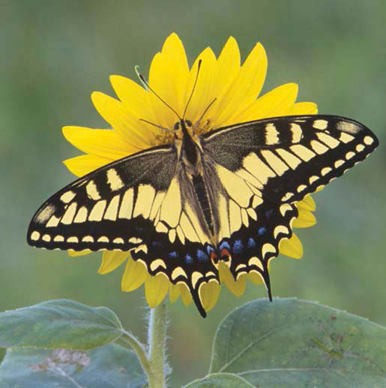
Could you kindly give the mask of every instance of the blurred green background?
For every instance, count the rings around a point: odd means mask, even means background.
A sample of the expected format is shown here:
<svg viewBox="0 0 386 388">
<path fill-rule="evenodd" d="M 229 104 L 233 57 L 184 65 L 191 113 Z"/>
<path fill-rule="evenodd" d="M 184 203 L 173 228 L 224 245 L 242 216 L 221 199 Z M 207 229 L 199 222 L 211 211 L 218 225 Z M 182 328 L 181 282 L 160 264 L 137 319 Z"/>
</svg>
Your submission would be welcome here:
<svg viewBox="0 0 386 388">
<path fill-rule="evenodd" d="M 230 34 L 236 38 L 245 57 L 257 41 L 261 41 L 267 50 L 269 66 L 265 91 L 286 82 L 297 82 L 300 86 L 299 101 L 317 101 L 320 112 L 351 117 L 366 124 L 385 142 L 386 62 L 386 1 L 345 1 L 237 1 L 223 0 L 186 2 L 182 1 L 1 1 L 0 74 L 1 235 L 0 310 L 12 309 L 56 298 L 69 298 L 95 306 L 104 305 L 114 310 L 127 327 L 144 339 L 146 309 L 143 288 L 127 295 L 119 290 L 123 267 L 104 277 L 97 274 L 101 254 L 72 258 L 65 253 L 37 250 L 26 246 L 26 230 L 30 219 L 39 205 L 53 193 L 74 179 L 60 161 L 79 154 L 61 135 L 61 126 L 80 125 L 99 128 L 105 125 L 91 104 L 90 94 L 94 89 L 113 95 L 108 76 L 114 74 L 135 78 L 134 66 L 138 64 L 146 75 L 151 59 L 171 32 L 176 31 L 184 42 L 190 61 L 209 44 L 218 55 Z M 386 324 L 386 265 L 384 252 L 386 208 L 385 152 L 382 146 L 371 158 L 316 196 L 318 225 L 310 229 L 298 230 L 306 251 L 301 262 L 282 257 L 273 261 L 272 276 L 274 296 L 292 296 L 313 300 L 366 317 L 381 324 Z M 206 374 L 213 336 L 219 321 L 233 308 L 247 301 L 266 296 L 264 288 L 249 286 L 245 295 L 239 300 L 223 289 L 218 306 L 203 320 L 193 306 L 186 310 L 180 301 L 171 307 L 171 323 L 169 331 L 169 360 L 174 370 L 171 382 L 174 387 Z"/>
</svg>

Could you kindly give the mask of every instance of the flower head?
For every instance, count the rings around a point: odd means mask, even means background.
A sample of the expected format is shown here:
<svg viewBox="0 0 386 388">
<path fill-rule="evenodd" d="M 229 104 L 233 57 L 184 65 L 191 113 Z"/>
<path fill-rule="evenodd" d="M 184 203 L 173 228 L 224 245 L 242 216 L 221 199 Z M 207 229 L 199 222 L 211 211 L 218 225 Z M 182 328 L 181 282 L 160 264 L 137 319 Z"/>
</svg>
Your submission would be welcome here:
<svg viewBox="0 0 386 388">
<path fill-rule="evenodd" d="M 271 117 L 317 113 L 316 104 L 309 102 L 296 102 L 298 87 L 293 83 L 284 84 L 259 97 L 267 73 L 267 57 L 262 44 L 257 43 L 241 66 L 239 49 L 235 38 L 229 38 L 218 59 L 210 48 L 206 48 L 197 58 L 190 69 L 182 42 L 176 34 L 172 34 L 166 40 L 161 51 L 154 56 L 149 73 L 149 86 L 181 116 L 187 106 L 188 99 L 191 97 L 185 117 L 194 123 L 199 121 L 198 131 L 202 133 L 233 124 Z M 97 110 L 112 129 L 94 129 L 82 127 L 64 127 L 63 132 L 66 139 L 85 154 L 63 162 L 68 169 L 77 176 L 82 176 L 96 169 L 114 161 L 147 148 L 173 142 L 173 135 L 156 127 L 173 128 L 177 116 L 155 94 L 131 80 L 120 76 L 111 76 L 111 82 L 119 100 L 98 92 L 92 93 L 92 100 Z M 99 273 L 104 274 L 112 271 L 125 262 L 126 266 L 122 280 L 122 291 L 133 291 L 145 283 L 145 294 L 150 307 L 158 306 L 169 292 L 171 301 L 177 300 L 180 295 L 185 305 L 189 305 L 193 299 L 185 285 L 173 285 L 163 276 L 150 276 L 142 264 L 133 260 L 128 252 L 104 251 Z M 244 275 L 235 281 L 227 266 L 219 264 L 220 282 L 224 284 L 237 296 L 243 295 L 247 280 L 257 284 L 262 284 L 261 278 L 255 274 Z M 308 196 L 297 204 L 299 214 L 293 225 L 296 229 L 313 226 L 316 221 L 314 216 L 315 202 Z M 201 294 L 204 308 L 207 312 L 216 304 L 221 288 L 216 282 L 210 282 L 202 287 Z M 294 258 L 302 258 L 302 244 L 294 233 L 291 239 L 282 241 L 279 248 L 281 254 Z M 194 93 L 190 94 L 196 79 L 198 63 L 201 59 L 202 64 Z"/>
</svg>

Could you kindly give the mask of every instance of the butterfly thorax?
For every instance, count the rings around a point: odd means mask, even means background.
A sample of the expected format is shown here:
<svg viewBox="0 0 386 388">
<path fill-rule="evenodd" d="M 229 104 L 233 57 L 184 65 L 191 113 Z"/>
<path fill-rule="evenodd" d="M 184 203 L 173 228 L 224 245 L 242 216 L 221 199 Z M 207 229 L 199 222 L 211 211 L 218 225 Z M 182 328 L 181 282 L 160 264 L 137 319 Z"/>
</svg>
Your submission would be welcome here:
<svg viewBox="0 0 386 388">
<path fill-rule="evenodd" d="M 175 127 L 176 131 L 176 139 L 175 144 L 177 148 L 180 160 L 184 165 L 186 169 L 188 174 L 192 176 L 196 176 L 202 173 L 202 166 L 201 159 L 202 149 L 200 143 L 199 137 L 194 134 L 192 125 L 189 120 L 181 120 L 180 122 L 176 123 Z"/>
</svg>

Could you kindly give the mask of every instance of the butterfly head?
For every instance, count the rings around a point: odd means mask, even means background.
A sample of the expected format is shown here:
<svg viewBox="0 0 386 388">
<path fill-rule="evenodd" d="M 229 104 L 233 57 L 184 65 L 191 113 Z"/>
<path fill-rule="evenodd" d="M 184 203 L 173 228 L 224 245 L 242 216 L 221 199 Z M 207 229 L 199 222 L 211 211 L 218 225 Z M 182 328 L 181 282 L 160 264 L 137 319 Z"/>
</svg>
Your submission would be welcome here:
<svg viewBox="0 0 386 388">
<path fill-rule="evenodd" d="M 184 136 L 192 136 L 193 134 L 193 125 L 191 121 L 190 120 L 180 119 L 180 120 L 176 122 L 173 129 L 174 129 L 174 134 L 176 139 L 178 139 L 182 140 Z"/>
</svg>

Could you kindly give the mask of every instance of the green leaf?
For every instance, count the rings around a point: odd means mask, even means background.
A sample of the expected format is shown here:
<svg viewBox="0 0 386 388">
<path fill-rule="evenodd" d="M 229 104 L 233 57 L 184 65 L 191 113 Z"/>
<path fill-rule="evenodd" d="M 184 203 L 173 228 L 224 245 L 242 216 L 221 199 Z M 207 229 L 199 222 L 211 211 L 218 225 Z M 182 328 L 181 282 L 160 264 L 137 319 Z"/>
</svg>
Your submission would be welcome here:
<svg viewBox="0 0 386 388">
<path fill-rule="evenodd" d="M 54 387 L 69 388 L 75 388 L 84 387 L 97 388 L 142 387 L 147 381 L 135 353 L 115 344 L 110 344 L 103 347 L 86 352 L 77 350 L 61 349 L 52 350 L 25 348 L 14 348 L 8 349 L 5 358 L 0 367 L 0 388 L 24 388 L 29 387 L 50 388 Z"/>
<path fill-rule="evenodd" d="M 206 378 L 196 380 L 183 387 L 186 388 L 196 388 L 200 387 L 211 388 L 236 388 L 234 387 L 241 388 L 251 388 L 255 387 L 249 383 L 244 379 L 234 374 L 226 373 L 219 373 L 217 374 L 212 374 L 205 377 Z"/>
<path fill-rule="evenodd" d="M 55 300 L 45 302 L 32 306 L 11 311 L 0 313 L 0 347 L 27 347 L 50 348 L 63 348 L 87 350 L 105 345 L 119 338 L 122 332 L 122 326 L 116 315 L 110 310 L 104 307 L 94 308 L 69 300 Z"/>
<path fill-rule="evenodd" d="M 386 328 L 371 322 L 366 319 L 312 302 L 293 299 L 275 299 L 272 303 L 266 300 L 258 300 L 244 305 L 234 310 L 222 321 L 215 336 L 210 373 L 233 373 L 260 387 L 292 387 L 337 386 L 341 387 L 386 386 Z"/>
</svg>

